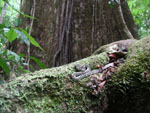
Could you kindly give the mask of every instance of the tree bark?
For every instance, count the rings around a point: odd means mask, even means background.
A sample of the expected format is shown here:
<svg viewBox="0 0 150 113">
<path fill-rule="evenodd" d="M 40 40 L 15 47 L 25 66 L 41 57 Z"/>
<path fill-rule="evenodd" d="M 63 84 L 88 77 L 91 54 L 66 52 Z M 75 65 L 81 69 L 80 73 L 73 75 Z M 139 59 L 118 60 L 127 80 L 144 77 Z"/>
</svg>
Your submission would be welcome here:
<svg viewBox="0 0 150 113">
<path fill-rule="evenodd" d="M 42 51 L 35 47 L 31 46 L 31 55 L 37 58 L 43 62 L 47 67 L 57 66 L 78 60 L 85 57 L 89 56 L 99 47 L 114 41 L 131 38 L 124 32 L 122 32 L 124 28 L 122 27 L 124 23 L 122 25 L 118 24 L 119 18 L 117 18 L 118 13 L 114 13 L 118 10 L 117 9 L 114 4 L 114 7 L 110 7 L 108 0 L 78 0 L 74 1 L 74 0 L 55 1 L 55 0 L 48 1 L 44 1 L 38 0 L 40 1 L 36 1 L 35 12 L 35 19 L 33 24 L 32 35 L 40 45 L 44 48 L 45 51 Z M 123 17 L 126 23 L 127 27 L 133 36 L 133 37 L 137 38 L 138 37 L 135 24 L 126 1 L 125 0 L 121 0 L 121 9 L 123 13 Z M 32 1 L 24 0 L 22 2 L 21 11 L 27 14 L 31 15 L 30 10 L 32 7 Z M 27 18 L 22 18 L 22 27 L 30 26 L 31 20 Z M 18 48 L 18 53 L 25 52 L 26 47 L 16 44 L 19 46 L 14 48 Z M 35 63 L 31 62 L 31 63 L 35 69 L 39 69 Z"/>
<path fill-rule="evenodd" d="M 75 60 L 83 58 L 92 54 L 97 48 L 101 46 L 118 40 L 129 39 L 128 32 L 121 32 L 125 30 L 124 29 L 125 23 L 121 23 L 122 19 L 120 19 L 119 20 L 118 15 L 123 15 L 123 19 L 125 18 L 125 21 L 128 27 L 130 20 L 130 29 L 131 30 L 129 30 L 133 36 L 133 37 L 138 38 L 137 32 L 135 29 L 136 27 L 131 14 L 128 6 L 126 0 L 122 0 L 121 3 L 121 8 L 122 12 L 118 12 L 117 6 L 118 5 L 113 3 L 113 7 L 112 7 L 108 4 L 109 2 L 109 0 L 96 0 L 90 1 L 80 0 L 75 3 L 74 18 L 74 26 L 73 28 L 75 33 L 74 34 L 74 40 L 75 38 L 73 49 L 73 56 Z M 129 10 L 128 11 L 128 12 L 125 11 Z M 82 18 L 79 17 L 84 17 Z"/>
<path fill-rule="evenodd" d="M 111 78 L 107 82 L 103 90 L 99 95 L 95 96 L 91 95 L 91 89 L 86 86 L 88 79 L 84 79 L 80 81 L 74 81 L 69 77 L 74 71 L 74 64 L 86 64 L 93 68 L 98 64 L 106 64 L 109 59 L 106 51 L 97 55 L 92 56 L 73 63 L 58 67 L 49 69 L 42 70 L 19 77 L 15 80 L 0 86 L 0 109 L 1 113 L 9 112 L 13 113 L 14 112 L 53 112 L 55 113 L 60 112 L 64 113 L 71 112 L 104 113 L 104 110 L 109 113 L 126 113 L 145 113 L 150 112 L 149 105 L 150 104 L 148 99 L 150 98 L 149 94 L 150 74 L 149 69 L 150 71 L 150 62 L 149 58 L 150 54 L 150 36 L 141 40 L 137 41 L 130 47 L 127 58 L 125 62 Z"/>
<path fill-rule="evenodd" d="M 59 66 L 63 64 L 66 64 L 72 61 L 72 43 L 73 45 L 72 40 L 72 21 L 73 17 L 72 19 L 74 4 L 74 0 L 67 0 L 62 3 L 65 5 L 60 6 L 59 11 L 60 11 L 60 15 L 59 13 L 57 17 L 58 19 L 58 27 L 56 33 L 57 33 L 56 38 L 57 38 L 57 42 L 55 46 L 56 49 L 54 50 L 56 51 L 54 57 L 53 66 Z M 60 22 L 59 20 L 60 18 Z"/>
</svg>

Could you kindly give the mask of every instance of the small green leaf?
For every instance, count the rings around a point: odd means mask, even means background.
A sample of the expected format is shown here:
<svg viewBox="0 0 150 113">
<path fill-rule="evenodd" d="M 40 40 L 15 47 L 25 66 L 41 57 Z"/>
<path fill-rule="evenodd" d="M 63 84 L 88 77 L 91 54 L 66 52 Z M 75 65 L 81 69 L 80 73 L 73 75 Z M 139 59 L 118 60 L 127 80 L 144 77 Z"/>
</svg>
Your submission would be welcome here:
<svg viewBox="0 0 150 113">
<path fill-rule="evenodd" d="M 25 73 L 30 73 L 30 71 L 28 70 L 24 70 Z"/>
<path fill-rule="evenodd" d="M 24 57 L 25 55 L 21 53 L 19 55 L 20 57 Z"/>
<path fill-rule="evenodd" d="M 34 57 L 30 57 L 30 59 L 37 63 L 41 69 L 45 69 L 46 67 L 40 60 Z"/>
<path fill-rule="evenodd" d="M 34 38 L 27 33 L 26 31 L 21 28 L 20 28 L 22 32 L 23 32 L 33 45 L 39 48 L 44 51 L 43 48 L 42 49 L 38 42 L 36 42 Z"/>
<path fill-rule="evenodd" d="M 17 33 L 14 31 L 15 30 L 11 28 L 7 33 L 5 33 L 6 36 L 9 41 L 10 42 L 14 41 L 17 37 Z"/>
<path fill-rule="evenodd" d="M 10 70 L 7 64 L 6 65 L 6 61 L 4 59 L 0 58 L 0 66 L 5 72 L 9 74 L 10 72 Z"/>
<path fill-rule="evenodd" d="M 15 30 L 18 35 L 19 36 L 17 38 L 21 39 L 28 47 L 30 46 L 30 42 L 24 33 L 20 31 L 17 29 L 15 29 Z"/>
</svg>

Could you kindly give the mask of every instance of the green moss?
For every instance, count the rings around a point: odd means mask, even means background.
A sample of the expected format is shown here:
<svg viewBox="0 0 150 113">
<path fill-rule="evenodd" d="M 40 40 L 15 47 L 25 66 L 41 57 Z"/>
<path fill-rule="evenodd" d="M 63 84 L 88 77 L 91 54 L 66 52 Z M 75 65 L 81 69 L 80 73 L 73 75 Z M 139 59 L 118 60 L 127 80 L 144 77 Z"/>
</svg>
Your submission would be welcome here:
<svg viewBox="0 0 150 113">
<path fill-rule="evenodd" d="M 112 105 L 108 108 L 111 110 L 115 112 L 116 113 L 146 113 L 150 112 L 150 106 L 146 106 L 150 104 L 150 102 L 146 99 L 150 99 L 150 87 L 149 89 L 150 81 L 150 58 L 149 60 L 150 54 L 150 38 L 149 37 L 145 38 L 136 42 L 131 48 L 127 59 L 125 63 L 119 69 L 117 73 L 115 73 L 109 81 L 107 85 L 108 90 L 108 97 L 110 100 L 109 104 L 111 104 Z M 144 74 L 145 72 L 149 74 L 147 76 L 145 79 Z M 117 107 L 117 111 L 116 109 Z"/>
<path fill-rule="evenodd" d="M 97 64 L 106 64 L 109 59 L 106 52 L 86 58 L 76 62 L 55 68 L 40 70 L 30 74 L 22 76 L 11 82 L 7 84 L 2 85 L 0 89 L 0 112 L 4 113 L 5 112 L 28 112 L 26 113 L 32 112 L 36 112 L 46 113 L 48 112 L 55 113 L 62 112 L 60 113 L 72 112 L 76 113 L 85 112 L 92 106 L 98 106 L 98 108 L 101 108 L 104 100 L 104 91 L 106 92 L 109 99 L 110 109 L 114 109 L 114 112 L 118 105 L 120 112 L 124 113 L 123 109 L 131 107 L 127 106 L 123 106 L 122 104 L 127 104 L 127 101 L 132 102 L 128 105 L 135 104 L 136 108 L 137 107 L 142 104 L 135 101 L 139 97 L 140 102 L 143 98 L 140 96 L 146 96 L 149 94 L 147 93 L 150 89 L 146 86 L 150 85 L 150 77 L 148 77 L 146 81 L 144 77 L 144 71 L 149 73 L 150 67 L 150 61 L 149 57 L 150 55 L 150 51 L 149 47 L 150 43 L 149 38 L 144 39 L 139 41 L 134 44 L 131 48 L 127 59 L 124 65 L 121 66 L 116 74 L 112 76 L 112 77 L 107 83 L 101 94 L 97 96 L 93 96 L 90 89 L 86 86 L 88 79 L 84 79 L 79 82 L 74 81 L 69 77 L 74 71 L 74 64 L 86 64 L 93 68 L 95 68 Z M 141 94 L 144 90 L 146 93 Z M 137 91 L 139 93 L 132 94 Z M 129 112 L 129 109 L 126 110 Z"/>
<path fill-rule="evenodd" d="M 83 85 L 81 85 L 83 81 L 80 81 L 80 85 L 78 82 L 73 81 L 70 77 L 71 74 L 75 71 L 74 66 L 76 64 L 86 64 L 93 68 L 98 64 L 102 64 L 100 63 L 106 64 L 108 60 L 108 57 L 106 53 L 102 53 L 102 54 L 89 57 L 76 62 L 55 68 L 48 69 L 36 71 L 36 72 L 24 75 L 9 83 L 2 86 L 1 85 L 0 92 L 0 109 L 1 113 L 8 111 L 9 112 L 40 112 L 45 113 L 49 112 L 56 113 L 61 111 L 62 112 L 73 112 L 78 113 L 76 112 L 86 111 L 90 106 L 94 104 L 99 103 L 99 100 L 92 101 L 91 94 L 91 90 Z"/>
<path fill-rule="evenodd" d="M 136 42 L 137 43 L 133 44 L 129 51 L 129 54 L 126 61 L 124 65 L 122 65 L 117 73 L 117 75 L 122 75 L 122 77 L 126 77 L 130 78 L 132 76 L 137 76 L 146 71 L 149 70 L 150 62 L 149 58 L 150 56 L 150 37 L 146 37 L 148 38 L 145 38 Z"/>
</svg>

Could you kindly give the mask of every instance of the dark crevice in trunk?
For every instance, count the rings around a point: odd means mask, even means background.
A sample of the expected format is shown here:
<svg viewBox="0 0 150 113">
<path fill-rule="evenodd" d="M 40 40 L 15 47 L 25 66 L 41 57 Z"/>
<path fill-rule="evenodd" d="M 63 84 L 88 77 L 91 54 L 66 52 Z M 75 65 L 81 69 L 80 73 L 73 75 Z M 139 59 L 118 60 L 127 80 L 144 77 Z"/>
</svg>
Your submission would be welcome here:
<svg viewBox="0 0 150 113">
<path fill-rule="evenodd" d="M 74 0 L 70 1 L 66 0 L 68 1 L 64 1 L 64 3 L 61 8 L 61 14 L 59 23 L 58 27 L 60 27 L 57 32 L 58 33 L 57 36 L 57 42 L 55 46 L 57 50 L 56 51 L 55 56 L 54 54 L 54 59 L 53 66 L 59 66 L 63 64 L 65 64 L 71 62 L 72 59 L 71 58 L 72 53 L 70 52 L 72 52 L 71 48 L 72 44 L 72 14 L 73 10 Z"/>
</svg>

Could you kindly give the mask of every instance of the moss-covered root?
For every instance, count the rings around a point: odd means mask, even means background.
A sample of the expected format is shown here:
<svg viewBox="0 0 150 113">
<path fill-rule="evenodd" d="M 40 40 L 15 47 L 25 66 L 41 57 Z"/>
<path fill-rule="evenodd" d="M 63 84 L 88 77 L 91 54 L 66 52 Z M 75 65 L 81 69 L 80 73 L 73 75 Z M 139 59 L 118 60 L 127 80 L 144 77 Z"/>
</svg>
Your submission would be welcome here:
<svg viewBox="0 0 150 113">
<path fill-rule="evenodd" d="M 116 46 L 117 46 L 121 48 L 120 46 L 124 46 L 126 49 L 130 48 L 133 43 L 137 41 L 138 40 L 132 39 L 128 39 L 126 40 L 122 40 L 111 43 L 103 46 L 97 49 L 93 54 L 94 55 L 99 54 L 103 52 L 111 52 L 115 50 L 112 50 L 116 48 Z"/>
<path fill-rule="evenodd" d="M 70 77 L 71 74 L 75 71 L 74 69 L 74 65 L 77 64 L 86 64 L 93 68 L 98 64 L 104 64 L 108 61 L 108 57 L 106 53 L 102 53 L 102 54 L 89 57 L 73 63 L 66 65 L 54 68 L 37 71 L 33 73 L 27 74 L 18 78 L 15 80 L 1 86 L 0 87 L 0 113 L 5 113 L 9 112 L 14 113 L 18 112 L 35 113 L 39 112 L 42 113 L 59 113 L 74 112 L 74 113 L 87 111 L 86 110 L 91 106 L 100 103 L 100 101 L 96 98 L 92 96 L 91 95 L 90 90 L 84 86 L 83 86 L 77 82 L 72 81 Z"/>
<path fill-rule="evenodd" d="M 150 83 L 150 37 L 146 37 L 146 38 L 140 40 L 136 42 L 132 46 L 130 49 L 128 57 L 124 65 L 121 66 L 119 70 L 112 78 L 108 83 L 107 85 L 108 91 L 109 105 L 110 105 L 107 112 L 114 111 L 110 113 L 150 113 L 150 87 L 149 89 Z"/>
</svg>

